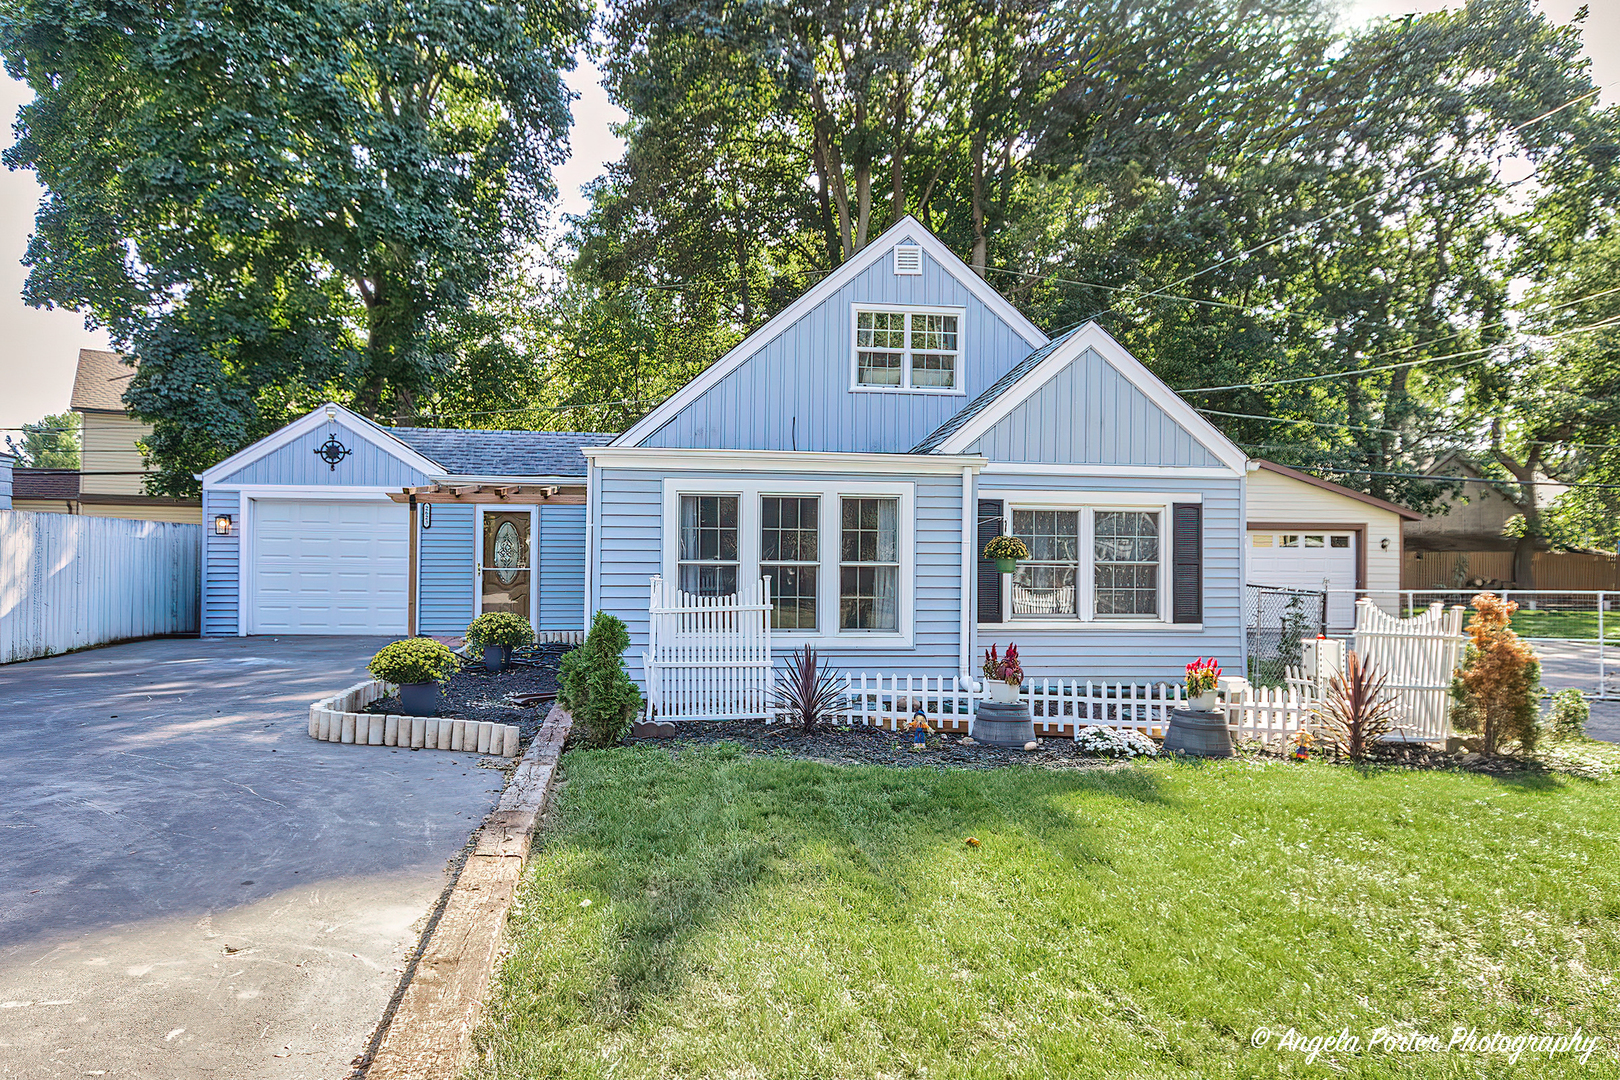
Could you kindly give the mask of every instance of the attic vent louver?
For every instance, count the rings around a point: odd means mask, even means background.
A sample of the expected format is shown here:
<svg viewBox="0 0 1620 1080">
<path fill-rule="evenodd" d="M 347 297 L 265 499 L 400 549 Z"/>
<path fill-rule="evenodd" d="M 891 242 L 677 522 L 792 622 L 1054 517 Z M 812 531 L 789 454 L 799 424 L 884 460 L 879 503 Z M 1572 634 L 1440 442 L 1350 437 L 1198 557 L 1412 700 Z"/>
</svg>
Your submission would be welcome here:
<svg viewBox="0 0 1620 1080">
<path fill-rule="evenodd" d="M 896 275 L 914 276 L 922 274 L 921 248 L 914 244 L 900 244 L 893 249 L 894 271 Z"/>
</svg>

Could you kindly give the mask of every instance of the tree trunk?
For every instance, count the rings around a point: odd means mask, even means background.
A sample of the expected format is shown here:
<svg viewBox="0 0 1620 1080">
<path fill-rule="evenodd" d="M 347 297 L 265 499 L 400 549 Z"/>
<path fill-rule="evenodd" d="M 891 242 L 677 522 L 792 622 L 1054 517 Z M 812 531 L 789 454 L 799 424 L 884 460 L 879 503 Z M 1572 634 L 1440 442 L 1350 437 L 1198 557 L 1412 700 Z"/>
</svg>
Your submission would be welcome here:
<svg viewBox="0 0 1620 1080">
<path fill-rule="evenodd" d="M 1514 588 L 1518 590 L 1532 590 L 1536 588 L 1534 565 L 1534 555 L 1537 549 L 1537 537 L 1531 532 L 1530 519 L 1527 514 L 1526 521 L 1527 528 L 1526 535 L 1519 537 L 1515 545 L 1512 559 Z"/>
</svg>

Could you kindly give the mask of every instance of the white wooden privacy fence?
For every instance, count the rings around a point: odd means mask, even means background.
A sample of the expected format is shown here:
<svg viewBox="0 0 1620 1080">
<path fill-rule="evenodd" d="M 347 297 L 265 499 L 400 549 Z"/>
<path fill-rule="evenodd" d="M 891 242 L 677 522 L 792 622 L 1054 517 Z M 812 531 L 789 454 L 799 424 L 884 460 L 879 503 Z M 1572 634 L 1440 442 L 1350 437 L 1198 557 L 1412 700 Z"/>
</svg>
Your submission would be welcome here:
<svg viewBox="0 0 1620 1080">
<path fill-rule="evenodd" d="M 643 656 L 649 707 L 662 720 L 768 718 L 773 689 L 769 583 L 767 578 L 727 596 L 705 597 L 684 592 L 656 575 L 651 578 L 649 648 Z"/>
<path fill-rule="evenodd" d="M 22 660 L 119 640 L 159 635 L 198 632 L 201 526 L 47 513 L 0 510 L 0 663 Z"/>
<path fill-rule="evenodd" d="M 1464 609 L 1458 605 L 1448 609 L 1436 601 L 1423 614 L 1403 619 L 1387 614 L 1366 598 L 1356 603 L 1357 616 L 1353 647 L 1362 663 L 1374 665 L 1378 674 L 1387 679 L 1384 689 L 1395 697 L 1399 714 L 1397 735 L 1416 741 L 1443 741 L 1452 736 L 1449 718 L 1452 701 L 1449 689 L 1460 658 Z"/>
</svg>

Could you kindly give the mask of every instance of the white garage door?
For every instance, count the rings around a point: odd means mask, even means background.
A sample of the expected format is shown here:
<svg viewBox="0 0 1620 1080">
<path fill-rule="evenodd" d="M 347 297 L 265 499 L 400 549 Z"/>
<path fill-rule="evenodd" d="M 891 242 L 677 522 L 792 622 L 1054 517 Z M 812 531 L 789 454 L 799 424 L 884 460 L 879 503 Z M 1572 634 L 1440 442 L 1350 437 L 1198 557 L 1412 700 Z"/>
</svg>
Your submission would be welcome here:
<svg viewBox="0 0 1620 1080">
<path fill-rule="evenodd" d="M 251 515 L 251 578 L 247 625 L 253 634 L 404 634 L 406 627 L 406 600 L 408 576 L 408 513 L 404 506 L 384 501 L 367 502 L 254 500 Z"/>
<path fill-rule="evenodd" d="M 1346 628 L 1354 625 L 1354 591 L 1357 581 L 1356 534 L 1345 532 L 1264 532 L 1250 531 L 1247 574 L 1249 583 L 1254 585 L 1319 591 L 1329 589 L 1327 616 L 1330 628 Z"/>
</svg>

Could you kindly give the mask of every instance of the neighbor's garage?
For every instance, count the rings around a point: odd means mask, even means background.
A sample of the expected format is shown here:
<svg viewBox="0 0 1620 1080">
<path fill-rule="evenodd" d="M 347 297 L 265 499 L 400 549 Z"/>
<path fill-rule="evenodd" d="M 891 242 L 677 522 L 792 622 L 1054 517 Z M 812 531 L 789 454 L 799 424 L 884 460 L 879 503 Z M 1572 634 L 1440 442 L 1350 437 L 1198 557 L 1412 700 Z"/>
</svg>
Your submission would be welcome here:
<svg viewBox="0 0 1620 1080">
<path fill-rule="evenodd" d="M 249 515 L 247 632 L 251 634 L 402 634 L 406 631 L 409 545 L 407 507 L 382 499 L 359 501 L 272 499 L 253 499 Z"/>
<path fill-rule="evenodd" d="M 1354 624 L 1354 603 L 1358 596 L 1369 596 L 1386 610 L 1397 611 L 1400 580 L 1402 520 L 1418 520 L 1420 515 L 1404 507 L 1269 461 L 1252 462 L 1246 485 L 1247 545 L 1246 579 L 1249 585 L 1328 592 L 1327 621 L 1331 629 L 1350 629 Z"/>
</svg>

